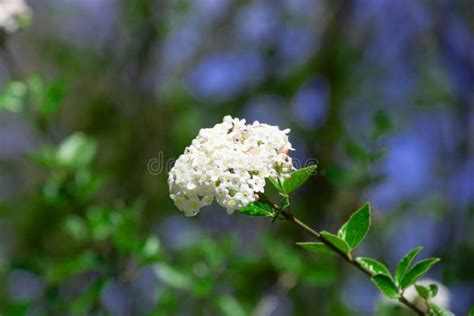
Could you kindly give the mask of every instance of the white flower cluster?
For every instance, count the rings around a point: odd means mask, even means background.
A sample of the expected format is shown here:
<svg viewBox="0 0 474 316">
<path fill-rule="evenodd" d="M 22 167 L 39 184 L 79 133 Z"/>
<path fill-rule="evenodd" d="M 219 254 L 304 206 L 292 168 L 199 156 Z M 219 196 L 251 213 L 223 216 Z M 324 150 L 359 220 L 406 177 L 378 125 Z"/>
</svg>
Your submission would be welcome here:
<svg viewBox="0 0 474 316">
<path fill-rule="evenodd" d="M 7 33 L 12 33 L 18 30 L 21 24 L 21 20 L 24 18 L 28 18 L 31 14 L 30 8 L 28 6 L 23 0 L 0 0 L 0 30 L 1 30 Z"/>
<path fill-rule="evenodd" d="M 245 120 L 240 120 L 226 115 L 221 123 L 211 128 L 202 129 L 192 143 L 178 159 L 170 172 L 168 181 L 170 192 L 170 196 L 178 208 L 188 216 L 196 215 L 201 207 L 211 204 L 214 199 L 231 213 L 236 209 L 247 205 L 257 199 L 256 194 L 264 190 L 266 177 L 286 176 L 292 169 L 291 159 L 288 155 L 288 150 L 292 149 L 288 139 L 289 130 L 281 130 L 276 126 L 260 123 L 256 121 L 251 124 L 245 124 Z"/>
</svg>

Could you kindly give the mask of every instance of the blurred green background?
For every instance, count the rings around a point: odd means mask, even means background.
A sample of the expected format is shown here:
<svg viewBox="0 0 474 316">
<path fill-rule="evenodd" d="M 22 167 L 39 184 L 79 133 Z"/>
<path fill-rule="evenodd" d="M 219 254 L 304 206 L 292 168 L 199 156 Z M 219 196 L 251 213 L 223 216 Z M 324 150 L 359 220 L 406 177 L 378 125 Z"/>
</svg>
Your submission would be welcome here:
<svg viewBox="0 0 474 316">
<path fill-rule="evenodd" d="M 317 229 L 336 230 L 364 201 L 372 202 L 374 214 L 373 228 L 359 253 L 386 262 L 392 270 L 405 252 L 418 245 L 425 246 L 421 256 L 438 256 L 443 259 L 428 276 L 449 287 L 450 307 L 457 315 L 464 315 L 474 302 L 474 5 L 472 1 L 353 0 L 349 1 L 311 0 L 248 1 L 226 0 L 29 0 L 34 15 L 30 26 L 8 38 L 0 54 L 0 314 L 5 315 L 242 315 L 269 316 L 304 315 L 406 315 L 396 305 L 385 310 L 377 289 L 362 274 L 338 259 L 315 256 L 296 247 L 294 242 L 311 239 L 289 224 L 235 214 L 230 217 L 221 207 L 211 206 L 192 219 L 182 216 L 168 197 L 167 170 L 201 128 L 215 125 L 227 114 L 293 129 L 290 136 L 298 161 L 317 158 L 319 171 L 294 197 L 296 214 Z"/>
</svg>

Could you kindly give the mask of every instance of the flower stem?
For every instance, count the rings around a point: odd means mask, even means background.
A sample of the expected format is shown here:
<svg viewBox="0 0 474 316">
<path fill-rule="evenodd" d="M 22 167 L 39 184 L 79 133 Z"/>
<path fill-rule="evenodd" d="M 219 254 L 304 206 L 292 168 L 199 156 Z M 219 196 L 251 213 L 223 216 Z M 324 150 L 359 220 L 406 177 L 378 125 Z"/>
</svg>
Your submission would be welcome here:
<svg viewBox="0 0 474 316">
<path fill-rule="evenodd" d="M 346 261 L 371 278 L 374 274 L 372 272 L 362 266 L 358 261 L 354 260 L 350 254 L 345 253 L 336 247 L 326 239 L 318 232 L 314 230 L 303 222 L 297 218 L 293 215 L 290 208 L 288 208 L 281 212 L 285 220 L 293 223 L 301 228 L 306 232 L 320 241 L 340 256 Z M 398 301 L 414 311 L 417 315 L 424 316 L 428 314 L 409 301 L 401 294 Z"/>
</svg>

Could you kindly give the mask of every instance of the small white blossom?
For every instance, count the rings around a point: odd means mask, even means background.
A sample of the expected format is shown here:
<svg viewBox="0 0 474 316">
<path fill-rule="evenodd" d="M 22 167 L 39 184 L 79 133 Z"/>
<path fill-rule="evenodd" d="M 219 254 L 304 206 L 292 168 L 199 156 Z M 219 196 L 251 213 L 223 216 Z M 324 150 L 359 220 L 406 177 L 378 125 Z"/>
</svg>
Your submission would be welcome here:
<svg viewBox="0 0 474 316">
<path fill-rule="evenodd" d="M 211 128 L 201 129 L 198 135 L 191 144 L 178 159 L 170 172 L 168 181 L 171 197 L 178 208 L 188 216 L 196 215 L 201 207 L 211 204 L 214 199 L 230 213 L 256 200 L 256 193 L 263 192 L 266 178 L 270 177 L 285 176 L 292 170 L 291 158 L 287 154 L 292 148 L 288 140 L 289 129 L 282 131 L 276 126 L 255 122 L 249 125 L 243 120 L 226 116 L 223 121 Z"/>
<path fill-rule="evenodd" d="M 438 287 L 438 292 L 435 297 L 430 299 L 432 302 L 445 309 L 449 309 L 449 294 L 447 288 L 440 283 L 436 281 L 431 279 L 426 278 L 416 282 L 417 285 L 421 285 L 427 287 L 431 284 L 436 284 Z M 405 290 L 404 295 L 410 302 L 412 302 L 420 308 L 425 310 L 426 306 L 423 299 L 419 295 L 414 285 L 412 285 Z"/>
<path fill-rule="evenodd" d="M 18 30 L 21 24 L 22 19 L 27 18 L 31 15 L 30 9 L 24 0 L 0 0 L 0 29 L 6 33 L 12 33 Z"/>
<path fill-rule="evenodd" d="M 416 282 L 417 285 L 421 285 L 427 287 L 431 284 L 436 284 L 438 287 L 438 292 L 436 296 L 432 298 L 429 298 L 430 302 L 434 303 L 443 308 L 449 310 L 449 294 L 448 290 L 445 286 L 440 283 L 436 281 L 431 279 L 426 278 L 420 280 Z M 424 310 L 427 308 L 425 300 L 420 296 L 416 290 L 415 285 L 412 285 L 404 291 L 404 297 L 409 301 L 416 305 L 419 309 Z M 382 295 L 381 297 L 384 304 L 402 305 L 397 301 L 389 299 Z"/>
</svg>

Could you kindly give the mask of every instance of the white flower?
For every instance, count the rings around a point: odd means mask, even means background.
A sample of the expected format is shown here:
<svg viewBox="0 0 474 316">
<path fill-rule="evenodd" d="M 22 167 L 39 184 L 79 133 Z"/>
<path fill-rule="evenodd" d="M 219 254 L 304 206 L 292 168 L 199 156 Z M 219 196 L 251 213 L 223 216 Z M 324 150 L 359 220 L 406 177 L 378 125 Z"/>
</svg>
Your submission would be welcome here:
<svg viewBox="0 0 474 316">
<path fill-rule="evenodd" d="M 248 124 L 243 120 L 226 116 L 221 123 L 217 124 L 213 127 L 201 129 L 198 135 L 191 144 L 178 159 L 170 172 L 168 181 L 171 197 L 178 208 L 188 216 L 196 215 L 201 207 L 211 204 L 214 199 L 231 213 L 236 209 L 244 206 L 256 200 L 256 193 L 263 192 L 266 178 L 270 177 L 285 176 L 292 170 L 291 159 L 288 155 L 288 150 L 292 149 L 288 139 L 289 130 L 281 130 L 276 126 L 255 122 Z"/>
<path fill-rule="evenodd" d="M 0 30 L 1 30 L 7 33 L 12 33 L 18 30 L 21 24 L 22 19 L 28 18 L 31 14 L 31 10 L 25 2 L 24 0 L 0 0 Z"/>
</svg>

